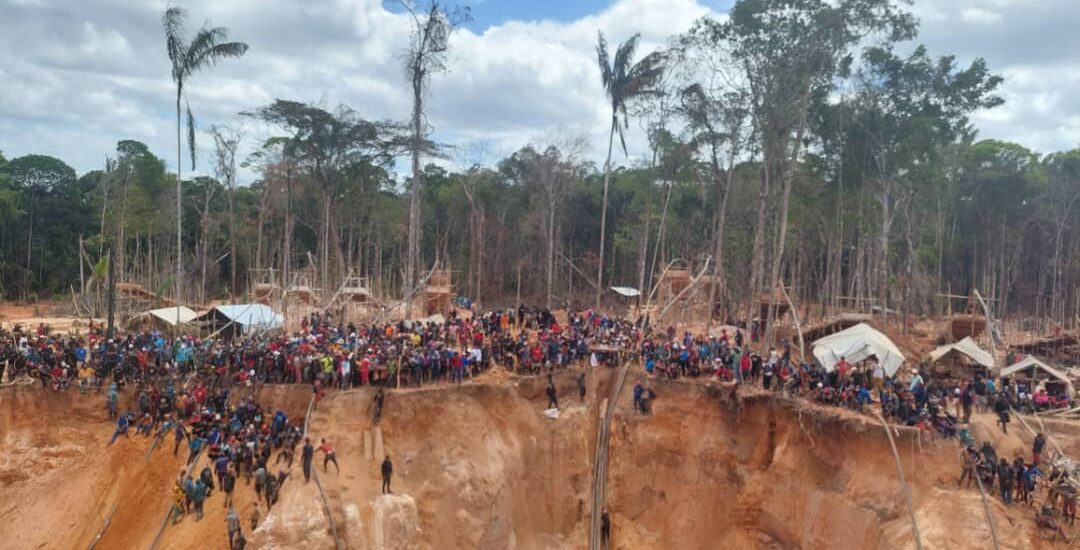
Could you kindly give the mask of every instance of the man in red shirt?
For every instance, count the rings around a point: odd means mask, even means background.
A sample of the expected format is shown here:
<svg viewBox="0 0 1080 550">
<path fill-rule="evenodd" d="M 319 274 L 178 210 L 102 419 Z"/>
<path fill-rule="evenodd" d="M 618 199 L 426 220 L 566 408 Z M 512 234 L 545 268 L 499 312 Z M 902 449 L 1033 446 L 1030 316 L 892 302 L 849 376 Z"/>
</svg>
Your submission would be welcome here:
<svg viewBox="0 0 1080 550">
<path fill-rule="evenodd" d="M 836 368 L 841 379 L 846 379 L 851 366 L 846 360 L 845 357 L 841 356 L 840 361 L 836 364 Z"/>
<path fill-rule="evenodd" d="M 333 445 L 325 439 L 321 439 L 321 445 L 319 446 L 319 450 L 324 453 L 324 473 L 328 472 L 328 463 L 333 462 L 338 473 L 340 473 L 340 468 L 338 464 L 334 450 Z"/>
</svg>

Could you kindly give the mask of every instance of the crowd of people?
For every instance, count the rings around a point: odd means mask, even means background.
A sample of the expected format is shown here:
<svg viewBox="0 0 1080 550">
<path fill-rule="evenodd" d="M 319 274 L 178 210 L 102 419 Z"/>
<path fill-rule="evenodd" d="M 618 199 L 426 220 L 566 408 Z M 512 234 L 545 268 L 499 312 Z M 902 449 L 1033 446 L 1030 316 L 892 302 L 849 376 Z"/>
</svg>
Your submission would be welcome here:
<svg viewBox="0 0 1080 550">
<path fill-rule="evenodd" d="M 790 341 L 762 353 L 755 351 L 741 329 L 726 327 L 703 334 L 652 327 L 647 317 L 630 320 L 607 316 L 591 310 L 571 311 L 561 323 L 550 310 L 522 307 L 463 315 L 454 312 L 439 322 L 402 322 L 365 325 L 336 321 L 331 315 L 311 314 L 296 334 L 256 334 L 227 339 L 172 336 L 156 330 L 132 332 L 109 339 L 98 326 L 85 335 L 54 335 L 43 325 L 34 330 L 0 331 L 0 378 L 35 377 L 44 390 L 106 392 L 110 415 L 118 421 L 114 441 L 135 425 L 137 434 L 174 435 L 174 454 L 186 445 L 190 464 L 205 450 L 213 462 L 196 477 L 187 473 L 177 480 L 175 520 L 192 511 L 201 518 L 203 502 L 216 491 L 225 494 L 231 541 L 243 540 L 230 497 L 237 477 L 255 481 L 256 501 L 272 507 L 301 439 L 300 428 L 278 412 L 269 419 L 251 397 L 230 406 L 231 389 L 267 383 L 311 385 L 316 401 L 329 390 L 378 385 L 376 416 L 381 414 L 385 388 L 459 383 L 497 365 L 525 375 L 548 374 L 548 407 L 558 408 L 553 372 L 577 367 L 580 397 L 584 399 L 586 367 L 614 366 L 630 360 L 640 361 L 645 378 L 698 378 L 801 397 L 817 403 L 861 412 L 875 406 L 886 420 L 961 441 L 965 481 L 977 472 L 990 472 L 987 483 L 997 479 L 1003 501 L 1027 500 L 1039 479 L 1060 499 L 1063 518 L 1075 519 L 1075 495 L 1066 499 L 1060 471 L 1044 476 L 1036 453 L 1031 464 L 1018 460 L 1008 464 L 974 448 L 966 427 L 974 410 L 995 412 L 1002 430 L 1007 433 L 1011 411 L 1021 410 L 1036 392 L 985 376 L 956 379 L 933 378 L 920 367 L 889 374 L 873 357 L 851 365 L 844 357 L 832 368 L 794 359 Z M 647 415 L 657 394 L 641 379 L 633 387 L 634 411 Z M 118 415 L 118 391 L 129 387 L 137 397 L 137 410 Z M 314 447 L 307 441 L 303 451 L 305 477 L 309 477 Z M 332 445 L 323 440 L 324 466 L 335 461 Z M 269 464 L 272 451 L 280 452 L 273 465 Z M 284 461 L 286 468 L 270 472 Z"/>
<path fill-rule="evenodd" d="M 52 334 L 44 324 L 33 330 L 0 331 L 0 374 L 13 378 L 25 375 L 38 380 L 43 388 L 64 391 L 75 385 L 81 391 L 101 391 L 106 381 L 123 386 L 198 374 L 211 383 L 250 385 L 260 383 L 291 383 L 318 384 L 323 390 L 373 385 L 414 386 L 440 382 L 459 383 L 498 362 L 519 372 L 534 374 L 583 362 L 591 354 L 593 366 L 619 356 L 609 350 L 627 348 L 637 329 L 621 321 L 590 312 L 573 315 L 570 325 L 562 328 L 549 311 L 522 307 L 516 310 L 494 311 L 464 318 L 452 313 L 444 322 L 403 322 L 363 325 L 335 323 L 333 316 L 314 313 L 303 322 L 302 332 L 289 335 L 256 334 L 229 339 L 200 338 L 191 334 L 173 337 L 159 330 L 138 331 L 107 339 L 99 326 L 84 335 Z M 590 346 L 600 346 L 609 352 L 591 353 Z"/>
</svg>

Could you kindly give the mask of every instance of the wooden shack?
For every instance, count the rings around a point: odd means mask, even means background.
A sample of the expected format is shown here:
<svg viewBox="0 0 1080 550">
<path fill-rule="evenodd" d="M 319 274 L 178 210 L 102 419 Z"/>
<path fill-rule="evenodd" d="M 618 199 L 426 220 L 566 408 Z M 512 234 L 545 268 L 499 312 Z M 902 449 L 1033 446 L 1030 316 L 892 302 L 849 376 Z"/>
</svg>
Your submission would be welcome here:
<svg viewBox="0 0 1080 550">
<path fill-rule="evenodd" d="M 313 285 L 314 278 L 312 273 L 308 271 L 304 271 L 297 274 L 289 286 L 286 290 L 286 295 L 290 302 L 294 300 L 309 305 L 314 305 L 318 302 L 320 290 Z"/>
<path fill-rule="evenodd" d="M 656 303 L 662 305 L 666 304 L 677 297 L 685 290 L 689 287 L 692 281 L 692 276 L 688 268 L 670 268 L 663 273 L 657 288 L 657 298 Z M 683 296 L 684 301 L 687 296 Z"/>
<path fill-rule="evenodd" d="M 429 316 L 437 313 L 442 314 L 448 314 L 453 307 L 452 274 L 450 270 L 438 268 L 433 270 L 429 278 L 423 294 L 423 306 L 425 314 Z"/>
<path fill-rule="evenodd" d="M 251 269 L 252 289 L 252 296 L 255 302 L 264 304 L 268 304 L 281 297 L 281 286 L 276 276 L 280 274 L 271 268 L 269 269 Z"/>
</svg>

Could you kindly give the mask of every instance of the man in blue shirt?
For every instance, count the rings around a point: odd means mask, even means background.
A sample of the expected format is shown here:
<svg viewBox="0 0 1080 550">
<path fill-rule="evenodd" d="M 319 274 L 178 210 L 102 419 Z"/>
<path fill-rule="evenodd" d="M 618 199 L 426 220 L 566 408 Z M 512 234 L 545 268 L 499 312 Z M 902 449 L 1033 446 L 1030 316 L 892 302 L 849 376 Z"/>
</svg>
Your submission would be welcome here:
<svg viewBox="0 0 1080 550">
<path fill-rule="evenodd" d="M 129 426 L 130 420 L 129 416 L 133 413 L 128 412 L 122 415 L 118 418 L 116 430 L 109 444 L 111 446 L 121 434 L 128 438 L 129 436 Z"/>
</svg>

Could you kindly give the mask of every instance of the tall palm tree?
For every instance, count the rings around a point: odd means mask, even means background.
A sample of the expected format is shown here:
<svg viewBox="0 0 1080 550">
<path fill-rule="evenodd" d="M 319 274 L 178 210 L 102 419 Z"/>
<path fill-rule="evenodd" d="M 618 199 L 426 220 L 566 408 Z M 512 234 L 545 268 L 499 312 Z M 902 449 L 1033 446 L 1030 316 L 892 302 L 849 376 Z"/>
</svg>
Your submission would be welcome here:
<svg viewBox="0 0 1080 550">
<path fill-rule="evenodd" d="M 633 65 L 632 60 L 641 35 L 636 33 L 617 48 L 613 60 L 609 56 L 607 42 L 603 33 L 599 31 L 597 49 L 598 62 L 605 90 L 611 105 L 611 122 L 607 158 L 604 168 L 604 177 L 597 282 L 596 305 L 599 309 L 603 286 L 602 282 L 609 188 L 614 137 L 618 135 L 624 155 L 628 154 L 623 130 L 628 126 L 627 106 L 630 101 L 643 96 L 659 93 L 655 86 L 663 73 L 666 58 L 664 53 L 660 51 L 652 52 Z M 623 125 L 619 124 L 621 114 Z"/>
<path fill-rule="evenodd" d="M 240 57 L 248 50 L 248 44 L 240 42 L 228 42 L 228 28 L 202 26 L 189 43 L 184 33 L 184 21 L 187 16 L 186 10 L 178 7 L 169 7 L 162 17 L 168 56 L 172 66 L 171 76 L 176 86 L 177 157 L 176 203 L 177 207 L 177 258 L 175 288 L 175 301 L 179 307 L 182 272 L 182 234 L 181 119 L 181 99 L 185 100 L 184 85 L 194 74 L 225 59 Z M 187 138 L 192 171 L 195 167 L 195 123 L 189 104 L 187 104 Z"/>
</svg>

